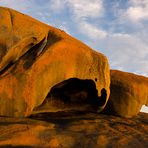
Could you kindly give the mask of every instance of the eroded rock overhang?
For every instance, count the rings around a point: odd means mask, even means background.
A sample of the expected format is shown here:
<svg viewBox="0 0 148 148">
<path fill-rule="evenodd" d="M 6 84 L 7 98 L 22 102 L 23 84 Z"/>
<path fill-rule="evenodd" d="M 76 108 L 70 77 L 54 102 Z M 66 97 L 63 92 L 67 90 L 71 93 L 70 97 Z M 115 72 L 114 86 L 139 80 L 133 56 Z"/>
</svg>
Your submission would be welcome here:
<svg viewBox="0 0 148 148">
<path fill-rule="evenodd" d="M 105 94 L 106 98 L 105 101 L 98 103 L 98 112 L 102 110 L 106 104 L 109 97 L 110 89 L 109 91 L 110 81 L 110 73 L 108 61 L 104 55 L 93 50 L 92 49 L 76 39 L 70 36 L 63 31 L 47 25 L 40 22 L 30 17 L 20 13 L 11 9 L 0 7 L 0 15 L 1 19 L 0 28 L 0 52 L 1 50 L 0 59 L 0 115 L 5 116 L 29 116 L 36 107 L 42 106 L 43 103 L 46 102 L 48 94 L 52 91 L 54 87 L 66 81 L 66 82 L 74 78 L 84 82 L 88 80 L 94 83 L 98 97 L 101 97 L 102 93 Z M 82 104 L 86 104 L 87 96 Z M 76 99 L 79 103 L 80 96 Z M 87 93 L 90 95 L 90 89 Z M 91 101 L 87 104 L 91 105 Z"/>
</svg>

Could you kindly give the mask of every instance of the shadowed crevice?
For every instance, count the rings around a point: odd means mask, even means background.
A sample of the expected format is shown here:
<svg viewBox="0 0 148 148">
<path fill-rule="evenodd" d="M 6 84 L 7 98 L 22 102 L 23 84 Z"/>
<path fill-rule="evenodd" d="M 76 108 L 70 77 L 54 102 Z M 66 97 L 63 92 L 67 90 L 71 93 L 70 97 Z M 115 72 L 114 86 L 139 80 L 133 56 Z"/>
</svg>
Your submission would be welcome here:
<svg viewBox="0 0 148 148">
<path fill-rule="evenodd" d="M 49 30 L 48 35 L 47 39 L 46 37 L 42 39 L 39 43 L 33 46 L 34 43 L 32 41 L 32 43 L 28 45 L 28 49 L 30 45 L 31 48 L 16 60 L 15 61 L 11 60 L 10 61 L 0 72 L 0 75 L 2 75 L 6 72 L 13 66 L 15 67 L 11 70 L 14 70 L 17 64 L 20 60 L 23 60 L 23 68 L 25 69 L 29 69 L 37 59 L 40 56 L 47 50 L 48 50 L 50 46 L 51 46 L 62 39 L 61 37 L 57 36 L 54 32 L 50 31 Z M 24 49 L 19 49 L 22 50 Z"/>
<path fill-rule="evenodd" d="M 65 103 L 71 103 L 76 104 L 74 103 L 86 104 L 84 103 L 93 104 L 98 103 L 98 92 L 95 85 L 94 81 L 90 80 L 83 80 L 76 78 L 71 78 L 69 79 L 64 81 L 60 83 L 59 83 L 53 87 L 51 89 L 46 98 L 49 99 L 55 98 L 56 99 L 60 99 Z"/>
<path fill-rule="evenodd" d="M 34 111 L 39 111 L 47 109 L 54 108 L 64 111 L 66 110 L 81 111 L 90 111 L 97 112 L 100 107 L 104 106 L 105 102 L 106 104 L 107 95 L 106 91 L 104 88 L 101 90 L 101 94 L 100 98 L 98 95 L 98 91 L 96 87 L 96 85 L 94 81 L 90 79 L 84 79 L 84 80 L 76 78 L 70 78 L 70 79 L 62 81 L 51 88 L 45 99 L 41 105 L 35 108 L 34 107 Z"/>
<path fill-rule="evenodd" d="M 64 81 L 52 87 L 46 98 L 48 99 L 46 100 L 52 99 L 50 98 L 60 99 L 65 103 L 69 103 L 76 104 L 74 103 L 82 104 L 82 105 L 86 103 L 87 104 L 93 105 L 97 105 L 101 106 L 105 104 L 107 95 L 106 90 L 103 88 L 101 91 L 101 95 L 99 98 L 98 94 L 98 90 L 97 90 L 95 82 L 93 80 L 87 79 L 84 80 L 76 78 L 71 78 L 69 79 Z"/>
<path fill-rule="evenodd" d="M 24 62 L 24 67 L 25 69 L 29 69 L 33 64 L 39 56 L 40 56 L 51 46 L 60 40 L 61 40 L 61 37 L 58 36 L 52 32 L 49 31 L 48 34 L 47 40 L 46 37 L 40 42 L 33 47 L 25 54 L 23 58 L 24 58 L 25 64 Z"/>
<path fill-rule="evenodd" d="M 9 12 L 11 24 L 12 29 L 14 24 L 13 21 L 13 16 L 10 10 L 8 10 Z"/>
<path fill-rule="evenodd" d="M 4 74 L 8 69 L 14 65 L 14 62 L 12 61 L 10 61 L 6 67 L 3 67 L 5 68 L 0 71 L 0 75 Z"/>
<path fill-rule="evenodd" d="M 99 98 L 99 106 L 104 106 L 106 102 L 107 96 L 107 92 L 104 87 L 101 91 L 101 96 Z"/>
</svg>

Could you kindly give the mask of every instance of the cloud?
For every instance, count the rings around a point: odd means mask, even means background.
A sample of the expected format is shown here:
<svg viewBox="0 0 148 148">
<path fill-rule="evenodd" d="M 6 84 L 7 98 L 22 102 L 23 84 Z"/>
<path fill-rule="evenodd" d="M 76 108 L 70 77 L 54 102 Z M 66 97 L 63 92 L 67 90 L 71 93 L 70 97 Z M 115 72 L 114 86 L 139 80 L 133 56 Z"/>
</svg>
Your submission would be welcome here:
<svg viewBox="0 0 148 148">
<path fill-rule="evenodd" d="M 81 33 L 89 38 L 93 40 L 97 39 L 101 39 L 105 37 L 107 35 L 106 31 L 103 30 L 98 27 L 97 27 L 92 23 L 90 23 L 86 20 L 91 19 L 96 19 L 103 15 L 104 8 L 103 5 L 103 1 L 101 0 L 91 0 L 93 1 L 87 0 L 66 0 L 68 6 L 69 6 L 73 17 L 79 31 Z"/>
<path fill-rule="evenodd" d="M 127 10 L 127 14 L 129 18 L 133 21 L 137 21 L 145 19 L 148 19 L 148 8 L 136 7 L 131 7 Z"/>
<path fill-rule="evenodd" d="M 49 9 L 50 9 L 56 13 L 58 12 L 59 13 L 60 12 L 61 13 L 66 5 L 66 1 L 64 0 L 63 1 L 59 0 L 50 0 L 49 5 L 48 3 Z"/>
<path fill-rule="evenodd" d="M 130 0 L 130 2 L 131 6 L 128 8 L 126 13 L 128 17 L 131 21 L 138 22 L 138 21 L 147 20 L 148 18 L 148 1 L 146 0 Z"/>
<path fill-rule="evenodd" d="M 107 32 L 98 28 L 91 24 L 86 22 L 83 22 L 79 23 L 79 28 L 80 32 L 84 34 L 84 35 L 88 37 L 93 41 L 93 40 L 97 40 L 105 38 L 107 36 Z"/>
<path fill-rule="evenodd" d="M 133 35 L 128 34 L 114 33 L 112 34 L 108 34 L 101 42 L 103 43 L 99 44 L 97 40 L 95 43 L 93 41 L 91 46 L 94 47 L 101 49 L 101 53 L 102 52 L 109 58 L 110 64 L 112 69 L 118 69 L 126 71 L 133 72 L 139 74 L 148 75 L 148 69 L 145 67 L 148 67 L 148 59 L 147 61 L 148 53 L 148 45 L 139 38 Z M 93 45 L 96 44 L 95 46 Z"/>
<path fill-rule="evenodd" d="M 0 5 L 7 7 L 12 8 L 19 11 L 24 12 L 27 10 L 31 9 L 32 7 L 32 6 L 31 3 L 32 5 L 31 1 L 21 0 L 19 2 L 15 0 L 10 0 L 12 1 L 8 0 L 1 0 L 0 3 Z"/>
<path fill-rule="evenodd" d="M 78 18 L 76 19 L 84 19 L 88 17 L 95 18 L 101 15 L 103 11 L 103 5 L 102 7 L 103 3 L 102 0 L 90 0 L 92 1 L 88 0 L 67 0 L 67 2 L 73 13 L 76 18 L 74 19 Z"/>
</svg>

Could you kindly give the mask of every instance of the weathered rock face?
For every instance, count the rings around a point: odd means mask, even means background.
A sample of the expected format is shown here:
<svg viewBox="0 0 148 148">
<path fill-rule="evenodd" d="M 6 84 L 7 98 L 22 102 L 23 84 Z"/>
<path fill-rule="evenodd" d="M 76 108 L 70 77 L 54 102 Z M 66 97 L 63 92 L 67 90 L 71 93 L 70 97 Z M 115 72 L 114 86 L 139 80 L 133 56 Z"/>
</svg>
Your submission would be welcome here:
<svg viewBox="0 0 148 148">
<path fill-rule="evenodd" d="M 146 104 L 148 100 L 148 78 L 143 76 L 141 76 L 134 74 L 129 73 L 115 70 L 111 70 L 111 87 L 110 85 L 111 92 L 109 100 L 104 110 L 104 112 L 108 113 L 109 114 L 118 115 L 124 117 L 131 117 L 138 114 L 139 113 L 142 106 L 142 105 L 146 105 Z"/>
<path fill-rule="evenodd" d="M 4 148 L 8 147 L 29 148 L 88 148 L 131 148 L 135 147 L 140 148 L 148 148 L 148 138 L 147 134 L 148 128 L 148 114 L 140 114 L 134 118 L 130 119 L 113 116 L 104 115 L 100 114 L 94 114 L 90 113 L 84 114 L 61 114 L 56 113 L 52 115 L 52 114 L 45 113 L 43 114 L 36 114 L 33 119 L 23 118 L 14 118 L 0 117 L 0 147 Z"/>
<path fill-rule="evenodd" d="M 97 101 L 98 105 L 97 111 L 98 111 L 103 109 L 107 101 L 109 96 L 110 74 L 108 62 L 106 57 L 100 53 L 94 51 L 84 44 L 68 35 L 64 32 L 60 30 L 44 24 L 30 17 L 15 11 L 11 9 L 0 7 L 0 116 L 27 116 L 34 112 L 36 113 L 38 112 L 45 111 L 52 112 L 61 110 L 74 109 L 79 110 L 75 104 L 75 108 L 69 108 L 69 105 L 55 97 L 50 91 L 52 87 L 59 85 L 61 89 L 61 83 L 66 84 L 64 80 L 68 80 L 71 78 L 76 78 L 80 80 L 86 80 L 85 86 L 89 85 L 90 82 L 94 88 L 94 95 L 96 100 L 96 92 L 98 95 L 98 99 L 101 101 Z M 85 110 L 90 109 L 93 103 L 89 104 L 88 98 L 89 94 L 85 91 L 89 89 L 87 89 L 82 86 L 79 95 L 77 89 L 75 94 L 73 91 L 74 95 L 83 100 L 88 102 L 84 109 L 81 104 L 81 109 Z M 67 95 L 67 99 L 71 99 L 71 95 Z M 58 101 L 52 101 L 54 97 Z M 78 99 L 75 101 L 71 101 L 76 103 Z M 75 88 L 74 84 L 71 85 Z M 99 102 L 102 104 L 99 106 Z M 95 105 L 96 107 L 96 102 L 95 100 Z M 72 89 L 67 93 L 69 93 Z"/>
</svg>

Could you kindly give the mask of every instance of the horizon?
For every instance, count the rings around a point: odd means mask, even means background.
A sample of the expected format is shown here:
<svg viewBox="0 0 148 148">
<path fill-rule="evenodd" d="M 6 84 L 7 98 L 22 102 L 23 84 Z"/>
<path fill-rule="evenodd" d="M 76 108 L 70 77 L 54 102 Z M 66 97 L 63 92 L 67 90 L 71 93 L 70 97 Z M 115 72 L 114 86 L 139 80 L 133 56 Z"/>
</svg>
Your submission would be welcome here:
<svg viewBox="0 0 148 148">
<path fill-rule="evenodd" d="M 110 64 L 111 69 L 116 69 L 124 71 L 142 75 L 148 77 L 148 59 L 147 61 L 148 53 L 148 27 L 147 29 L 148 21 L 148 1 L 146 0 L 141 1 L 137 0 L 114 0 L 110 1 L 106 0 L 93 0 L 93 2 L 89 0 L 80 0 L 82 1 L 74 0 L 24 0 L 19 1 L 15 0 L 0 0 L 0 6 L 8 7 L 16 10 L 22 13 L 26 14 L 47 24 L 51 25 L 55 27 L 63 30 L 67 33 L 76 38 L 80 40 L 95 50 L 100 52 L 107 56 Z M 148 112 L 148 107 L 144 106 L 141 111 Z"/>
</svg>

